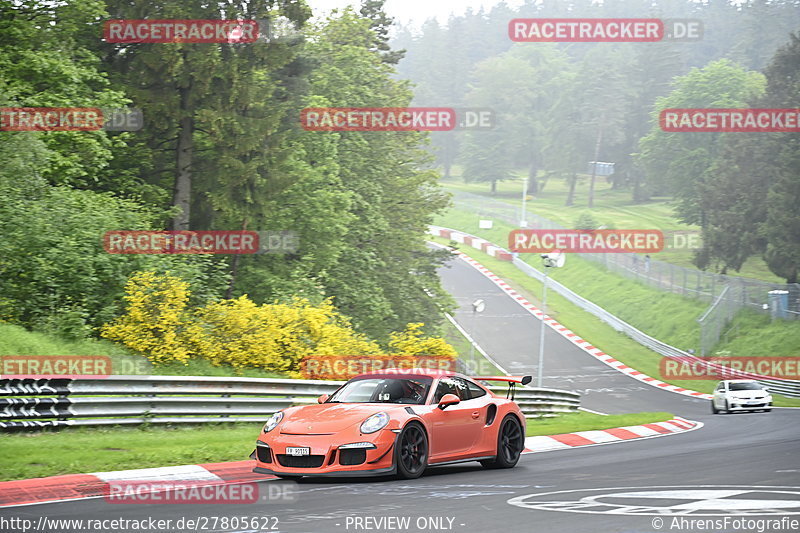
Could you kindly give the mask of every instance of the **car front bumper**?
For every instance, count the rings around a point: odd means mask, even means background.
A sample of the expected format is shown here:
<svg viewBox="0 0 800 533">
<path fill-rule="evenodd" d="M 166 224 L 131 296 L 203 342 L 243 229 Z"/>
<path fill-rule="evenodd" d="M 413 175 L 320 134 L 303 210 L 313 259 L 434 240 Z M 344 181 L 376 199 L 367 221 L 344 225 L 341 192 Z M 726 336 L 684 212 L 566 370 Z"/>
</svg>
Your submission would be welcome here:
<svg viewBox="0 0 800 533">
<path fill-rule="evenodd" d="M 762 402 L 754 404 L 748 402 L 739 403 L 735 402 L 729 402 L 729 411 L 746 411 L 755 410 L 768 409 L 772 407 L 772 402 Z"/>
<path fill-rule="evenodd" d="M 376 476 L 394 473 L 394 445 L 398 434 L 391 430 L 385 429 L 374 434 L 364 435 L 359 433 L 330 435 L 260 434 L 255 453 L 256 465 L 253 471 L 257 473 L 292 476 Z M 309 455 L 296 457 L 287 453 L 286 447 L 309 447 Z M 354 448 L 349 450 L 340 447 L 354 442 L 368 442 L 376 447 L 368 449 Z"/>
</svg>

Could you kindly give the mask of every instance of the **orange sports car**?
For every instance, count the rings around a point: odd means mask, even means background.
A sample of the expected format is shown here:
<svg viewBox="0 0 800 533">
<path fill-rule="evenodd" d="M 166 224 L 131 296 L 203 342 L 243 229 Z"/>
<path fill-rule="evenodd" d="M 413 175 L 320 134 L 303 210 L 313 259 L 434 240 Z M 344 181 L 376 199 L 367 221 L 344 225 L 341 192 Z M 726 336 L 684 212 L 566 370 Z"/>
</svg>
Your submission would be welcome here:
<svg viewBox="0 0 800 533">
<path fill-rule="evenodd" d="M 321 395 L 316 405 L 291 407 L 276 413 L 268 420 L 256 442 L 256 448 L 251 457 L 257 460 L 254 472 L 289 478 L 308 476 L 364 476 L 393 474 L 408 479 L 420 477 L 427 467 L 475 460 L 489 468 L 510 468 L 516 466 L 524 446 L 525 417 L 513 399 L 513 386 L 530 382 L 531 377 L 482 377 L 472 379 L 452 371 L 417 369 L 390 369 L 375 373 L 365 373 L 351 379 L 330 395 Z M 509 399 L 497 395 L 477 381 L 503 381 L 509 384 Z"/>
</svg>

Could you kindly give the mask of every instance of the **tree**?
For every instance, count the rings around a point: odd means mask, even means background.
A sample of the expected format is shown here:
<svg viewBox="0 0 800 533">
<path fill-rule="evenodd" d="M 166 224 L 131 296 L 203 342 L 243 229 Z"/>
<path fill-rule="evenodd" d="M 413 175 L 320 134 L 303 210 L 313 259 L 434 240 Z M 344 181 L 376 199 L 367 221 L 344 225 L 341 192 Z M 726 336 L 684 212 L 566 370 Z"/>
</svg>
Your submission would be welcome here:
<svg viewBox="0 0 800 533">
<path fill-rule="evenodd" d="M 755 253 L 762 253 L 771 271 L 792 283 L 797 282 L 800 263 L 800 219 L 796 208 L 800 199 L 800 138 L 797 133 L 733 133 L 724 135 L 718 158 L 709 170 L 707 180 L 698 188 L 700 208 L 706 215 L 703 230 L 704 247 L 696 256 L 695 263 L 702 268 L 719 263 L 724 273 L 728 269 L 739 270 L 746 259 Z M 753 99 L 750 107 L 765 108 L 792 108 L 800 95 L 800 38 L 794 34 L 789 43 L 778 51 L 769 66 L 765 69 L 766 91 L 761 97 Z"/>
<path fill-rule="evenodd" d="M 768 169 L 769 151 L 762 141 L 764 133 L 734 133 L 723 136 L 721 148 L 717 159 L 709 170 L 707 179 L 698 187 L 700 207 L 706 215 L 703 230 L 703 248 L 695 253 L 694 264 L 703 269 L 718 265 L 723 274 L 729 269 L 738 271 L 750 255 L 763 250 L 765 243 L 761 228 L 766 218 L 765 204 L 772 177 Z"/>
<path fill-rule="evenodd" d="M 589 161 L 609 161 L 609 156 L 624 140 L 624 121 L 628 111 L 632 91 L 624 77 L 624 68 L 629 58 L 628 47 L 612 45 L 604 48 L 594 47 L 587 52 L 570 83 L 575 85 L 561 89 L 571 97 L 566 101 L 569 108 L 565 132 L 558 136 L 560 144 L 570 160 L 566 161 L 567 175 L 570 185 L 570 191 L 567 202 L 571 204 L 573 198 L 576 171 L 585 169 Z M 587 204 L 589 208 L 593 207 L 596 175 L 591 176 Z M 562 169 L 565 162 L 562 157 Z"/>
<path fill-rule="evenodd" d="M 666 108 L 738 108 L 747 106 L 747 102 L 763 94 L 765 83 L 764 76 L 756 72 L 749 72 L 727 60 L 719 60 L 699 69 L 692 69 L 689 74 L 676 79 L 675 88 L 668 96 L 657 99 L 653 113 L 654 124 L 649 134 L 640 140 L 639 162 L 645 171 L 648 185 L 656 194 L 675 196 L 678 216 L 683 222 L 705 226 L 705 214 L 699 203 L 699 189 L 708 177 L 708 171 L 718 154 L 720 133 L 690 133 L 661 131 L 657 118 L 660 111 Z"/>
<path fill-rule="evenodd" d="M 426 135 L 416 132 L 311 132 L 314 136 L 332 144 L 339 179 L 350 200 L 349 212 L 355 220 L 340 237 L 345 247 L 340 258 L 319 276 L 326 297 L 332 295 L 334 304 L 344 314 L 352 317 L 357 329 L 376 339 L 386 340 L 389 331 L 402 329 L 409 322 L 424 322 L 432 328 L 441 321 L 440 306 L 449 306 L 449 301 L 440 285 L 435 269 L 445 260 L 446 253 L 431 251 L 425 246 L 424 235 L 434 213 L 441 211 L 447 204 L 449 198 L 438 189 L 436 172 L 423 169 L 430 161 L 421 147 Z M 319 66 L 311 76 L 311 90 L 316 99 L 314 103 L 336 107 L 407 107 L 412 96 L 407 83 L 393 79 L 394 70 L 373 47 L 375 37 L 370 20 L 361 18 L 348 9 L 316 27 L 307 52 Z"/>
<path fill-rule="evenodd" d="M 680 43 L 660 42 L 656 43 L 642 43 L 635 48 L 633 61 L 627 62 L 628 67 L 624 69 L 628 87 L 628 102 L 621 130 L 624 138 L 617 149 L 612 149 L 611 160 L 615 162 L 614 187 L 630 186 L 633 202 L 642 202 L 648 199 L 651 192 L 646 186 L 642 170 L 633 156 L 641 138 L 647 134 L 652 125 L 650 112 L 657 98 L 665 96 L 670 92 L 672 80 L 683 72 L 684 60 Z"/>
<path fill-rule="evenodd" d="M 121 91 L 113 89 L 101 67 L 100 61 L 86 43 L 97 19 L 105 15 L 102 0 L 90 0 L 74 3 L 39 1 L 18 2 L 0 0 L 0 107 L 121 107 L 131 102 Z M 2 132 L 0 144 L 22 142 L 37 147 L 36 152 L 46 151 L 47 164 L 30 167 L 52 184 L 83 188 L 111 190 L 128 188 L 129 184 L 117 178 L 98 186 L 100 172 L 107 167 L 120 140 L 129 134 L 111 134 L 101 131 Z M 28 175 L 24 170 L 19 176 Z"/>
<path fill-rule="evenodd" d="M 269 155 L 270 142 L 262 142 L 276 127 L 286 113 L 286 105 L 272 105 L 281 85 L 271 74 L 290 63 L 297 50 L 290 39 L 251 44 L 223 43 L 120 44 L 107 45 L 106 51 L 118 82 L 124 84 L 149 121 L 142 139 L 156 159 L 154 171 L 156 184 L 172 189 L 172 205 L 176 209 L 170 225 L 173 230 L 186 230 L 200 222 L 191 213 L 199 205 L 201 216 L 208 213 L 205 194 L 193 194 L 193 182 L 215 183 L 221 179 L 237 184 L 258 182 L 264 176 L 260 171 Z M 300 27 L 311 14 L 306 5 L 286 0 L 277 1 L 262 0 L 246 3 L 211 3 L 200 1 L 168 0 L 157 5 L 139 0 L 131 3 L 114 1 L 108 6 L 111 18 L 192 19 L 271 19 L 283 17 Z"/>
<path fill-rule="evenodd" d="M 788 283 L 797 283 L 800 266 L 800 218 L 797 208 L 800 203 L 800 133 L 793 132 L 772 134 L 765 140 L 770 150 L 767 171 L 775 175 L 766 199 L 764 232 L 767 242 L 763 257 L 772 272 L 786 279 Z M 778 51 L 770 64 L 765 70 L 767 81 L 766 95 L 757 105 L 772 108 L 796 108 L 800 97 L 800 33 L 790 35 L 790 41 Z"/>
<path fill-rule="evenodd" d="M 497 182 L 513 177 L 513 169 L 524 165 L 528 170 L 528 193 L 535 194 L 539 189 L 538 174 L 543 165 L 546 125 L 551 123 L 553 116 L 553 106 L 569 78 L 561 73 L 568 69 L 566 57 L 553 46 L 521 45 L 501 55 L 478 64 L 474 72 L 475 84 L 465 100 L 468 107 L 487 107 L 493 109 L 497 126 L 491 130 L 472 130 L 466 133 L 462 155 L 465 181 L 490 182 L 493 193 Z"/>
<path fill-rule="evenodd" d="M 401 49 L 399 50 L 392 50 L 388 42 L 389 40 L 388 35 L 394 19 L 388 16 L 384 10 L 385 0 L 362 0 L 361 7 L 359 12 L 362 17 L 371 20 L 370 28 L 374 34 L 374 44 L 371 51 L 380 53 L 382 61 L 387 64 L 396 65 L 403 57 L 406 51 Z"/>
</svg>

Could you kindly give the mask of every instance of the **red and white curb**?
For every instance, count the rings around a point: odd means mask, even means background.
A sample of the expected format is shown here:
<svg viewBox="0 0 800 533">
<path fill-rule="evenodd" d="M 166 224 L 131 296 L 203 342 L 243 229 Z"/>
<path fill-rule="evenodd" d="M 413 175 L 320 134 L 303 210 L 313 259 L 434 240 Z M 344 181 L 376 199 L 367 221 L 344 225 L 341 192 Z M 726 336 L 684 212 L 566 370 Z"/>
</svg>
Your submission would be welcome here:
<svg viewBox="0 0 800 533">
<path fill-rule="evenodd" d="M 596 347 L 541 311 L 502 279 L 471 257 L 460 251 L 455 251 L 454 254 L 488 278 L 527 311 L 538 319 L 544 319 L 545 324 L 582 350 L 614 369 L 629 376 L 649 385 L 671 392 L 697 398 L 710 400 L 712 395 L 672 385 L 638 371 L 609 355 Z M 434 235 L 452 238 L 453 231 L 433 226 L 428 231 Z"/>
<path fill-rule="evenodd" d="M 449 239 L 458 243 L 469 245 L 476 249 L 484 252 L 491 256 L 503 261 L 513 261 L 513 255 L 508 251 L 484 239 L 472 235 L 447 228 L 436 226 L 429 226 L 429 233 L 440 237 Z"/>
<path fill-rule="evenodd" d="M 526 437 L 525 442 L 526 450 L 522 453 L 534 453 L 566 449 L 587 446 L 616 443 L 625 441 L 667 436 L 695 430 L 702 427 L 703 423 L 684 419 L 680 417 L 676 417 L 668 421 L 600 430 L 586 431 L 557 435 Z"/>
<path fill-rule="evenodd" d="M 255 462 L 251 460 L 244 461 L 151 468 L 83 474 L 76 474 L 0 482 L 0 508 L 5 507 L 31 505 L 61 501 L 101 498 L 107 495 L 109 484 L 122 482 L 134 484 L 170 484 L 190 483 L 194 486 L 217 485 L 225 483 L 241 483 L 259 481 L 275 477 L 252 473 Z"/>
</svg>

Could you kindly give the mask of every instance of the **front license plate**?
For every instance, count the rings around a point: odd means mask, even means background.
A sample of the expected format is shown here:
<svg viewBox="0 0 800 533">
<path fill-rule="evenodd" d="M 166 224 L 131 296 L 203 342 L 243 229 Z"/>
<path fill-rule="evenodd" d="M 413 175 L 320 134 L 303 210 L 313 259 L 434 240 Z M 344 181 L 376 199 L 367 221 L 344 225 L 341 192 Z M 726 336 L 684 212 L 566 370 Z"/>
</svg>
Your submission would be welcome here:
<svg viewBox="0 0 800 533">
<path fill-rule="evenodd" d="M 297 456 L 305 456 L 310 455 L 310 447 L 286 447 L 286 455 Z"/>
</svg>

